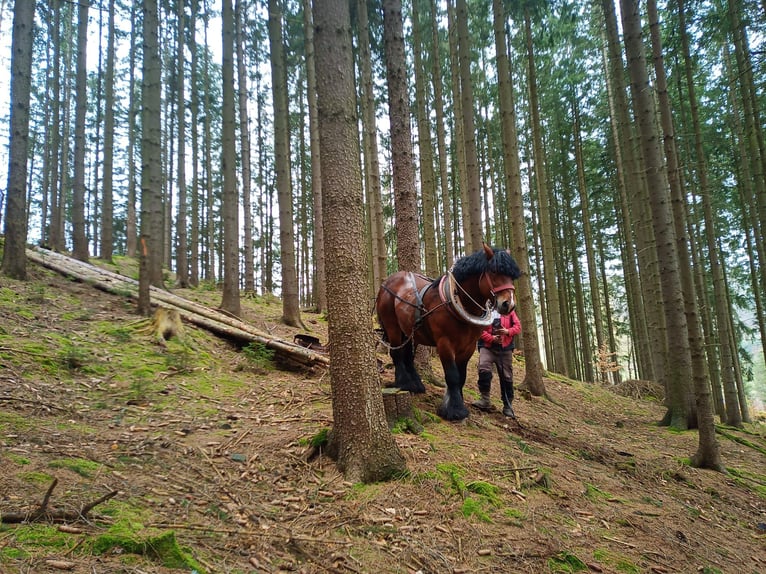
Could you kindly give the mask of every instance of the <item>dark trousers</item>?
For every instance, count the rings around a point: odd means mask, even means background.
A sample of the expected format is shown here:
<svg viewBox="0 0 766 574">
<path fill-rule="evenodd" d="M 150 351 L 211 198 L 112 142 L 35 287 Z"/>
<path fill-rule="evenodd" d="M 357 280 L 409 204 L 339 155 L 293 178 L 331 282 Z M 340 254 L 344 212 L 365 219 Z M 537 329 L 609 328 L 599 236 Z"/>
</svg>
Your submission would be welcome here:
<svg viewBox="0 0 766 574">
<path fill-rule="evenodd" d="M 478 382 L 479 391 L 483 393 L 491 391 L 491 386 L 493 366 L 497 369 L 500 385 L 501 396 L 504 406 L 511 406 L 514 397 L 513 378 L 513 353 L 512 349 L 504 350 L 500 348 L 484 347 L 479 347 L 479 360 L 478 369 L 479 373 Z"/>
</svg>

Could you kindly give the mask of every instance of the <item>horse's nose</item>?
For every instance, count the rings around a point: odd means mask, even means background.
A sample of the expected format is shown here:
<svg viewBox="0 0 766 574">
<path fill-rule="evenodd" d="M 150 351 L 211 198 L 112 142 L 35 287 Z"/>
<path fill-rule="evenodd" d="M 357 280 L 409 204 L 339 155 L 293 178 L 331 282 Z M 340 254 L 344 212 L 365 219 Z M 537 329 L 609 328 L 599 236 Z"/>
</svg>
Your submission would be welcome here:
<svg viewBox="0 0 766 574">
<path fill-rule="evenodd" d="M 506 315 L 510 313 L 514 308 L 512 301 L 508 300 L 506 300 L 501 303 L 500 304 L 497 311 L 503 315 Z"/>
</svg>

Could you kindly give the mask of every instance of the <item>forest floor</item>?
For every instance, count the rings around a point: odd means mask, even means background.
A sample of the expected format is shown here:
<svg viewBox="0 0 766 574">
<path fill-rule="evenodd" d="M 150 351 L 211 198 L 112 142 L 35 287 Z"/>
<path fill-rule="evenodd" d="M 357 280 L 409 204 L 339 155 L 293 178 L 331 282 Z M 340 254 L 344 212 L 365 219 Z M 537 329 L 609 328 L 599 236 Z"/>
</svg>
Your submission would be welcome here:
<svg viewBox="0 0 766 574">
<path fill-rule="evenodd" d="M 665 412 L 660 401 L 643 394 L 651 385 L 634 384 L 613 388 L 551 376 L 544 381 L 551 400 L 518 396 L 515 402 L 517 421 L 472 409 L 469 419 L 459 423 L 444 422 L 433 415 L 444 391 L 435 385 L 411 400 L 423 429 L 418 435 L 396 428 L 394 437 L 407 462 L 408 474 L 396 481 L 367 485 L 347 483 L 328 457 L 305 458 L 311 442 L 333 423 L 329 374 L 275 370 L 262 347 L 241 348 L 185 323 L 182 342 L 173 337 L 164 347 L 144 331 L 132 300 L 102 292 L 31 264 L 27 283 L 0 278 L 0 517 L 0 573 L 276 573 L 544 573 L 553 572 L 757 574 L 766 572 L 766 424 L 762 420 L 743 429 L 719 427 L 718 439 L 728 474 L 690 468 L 688 458 L 697 450 L 697 432 L 673 432 L 656 424 Z M 281 303 L 273 298 L 243 298 L 244 320 L 289 341 L 297 331 L 280 325 Z M 220 304 L 220 292 L 201 289 L 174 292 L 212 306 Z M 319 315 L 302 313 L 311 334 L 326 342 L 326 322 Z M 473 358 L 465 391 L 468 402 L 476 397 Z M 7 518 L 37 512 L 41 516 L 20 524 L 7 523 Z M 515 368 L 517 385 L 522 382 L 523 364 Z M 98 503 L 78 520 L 84 505 Z M 496 379 L 493 400 L 500 406 Z M 390 364 L 382 376 L 392 379 Z"/>
</svg>

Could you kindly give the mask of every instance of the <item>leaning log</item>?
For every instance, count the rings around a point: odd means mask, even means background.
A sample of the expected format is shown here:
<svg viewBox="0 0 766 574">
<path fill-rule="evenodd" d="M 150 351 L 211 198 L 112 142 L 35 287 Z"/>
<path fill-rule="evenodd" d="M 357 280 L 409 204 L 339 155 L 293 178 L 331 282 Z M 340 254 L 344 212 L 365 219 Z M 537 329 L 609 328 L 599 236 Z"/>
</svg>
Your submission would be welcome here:
<svg viewBox="0 0 766 574">
<path fill-rule="evenodd" d="M 161 303 L 168 308 L 177 310 L 184 319 L 221 337 L 241 343 L 257 342 L 275 351 L 275 358 L 284 364 L 291 365 L 296 364 L 308 368 L 316 366 L 325 367 L 329 366 L 329 357 L 294 343 L 274 337 L 235 317 L 187 299 L 163 289 L 150 287 L 150 295 L 152 303 Z M 138 281 L 88 263 L 39 247 L 25 251 L 28 258 L 35 263 L 109 293 L 138 299 Z"/>
</svg>

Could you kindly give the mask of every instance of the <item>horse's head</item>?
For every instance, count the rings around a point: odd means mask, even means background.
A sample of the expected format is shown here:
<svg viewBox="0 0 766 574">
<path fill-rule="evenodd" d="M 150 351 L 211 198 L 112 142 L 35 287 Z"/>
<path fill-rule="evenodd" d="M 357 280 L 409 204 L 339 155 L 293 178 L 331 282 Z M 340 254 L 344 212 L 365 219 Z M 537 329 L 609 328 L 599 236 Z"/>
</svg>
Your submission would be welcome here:
<svg viewBox="0 0 766 574">
<path fill-rule="evenodd" d="M 479 283 L 482 290 L 482 295 L 493 301 L 495 309 L 502 315 L 506 315 L 512 312 L 516 306 L 514 281 L 521 275 L 520 269 L 508 250 L 493 249 L 485 243 L 483 247 L 487 258 L 487 266 Z"/>
</svg>

